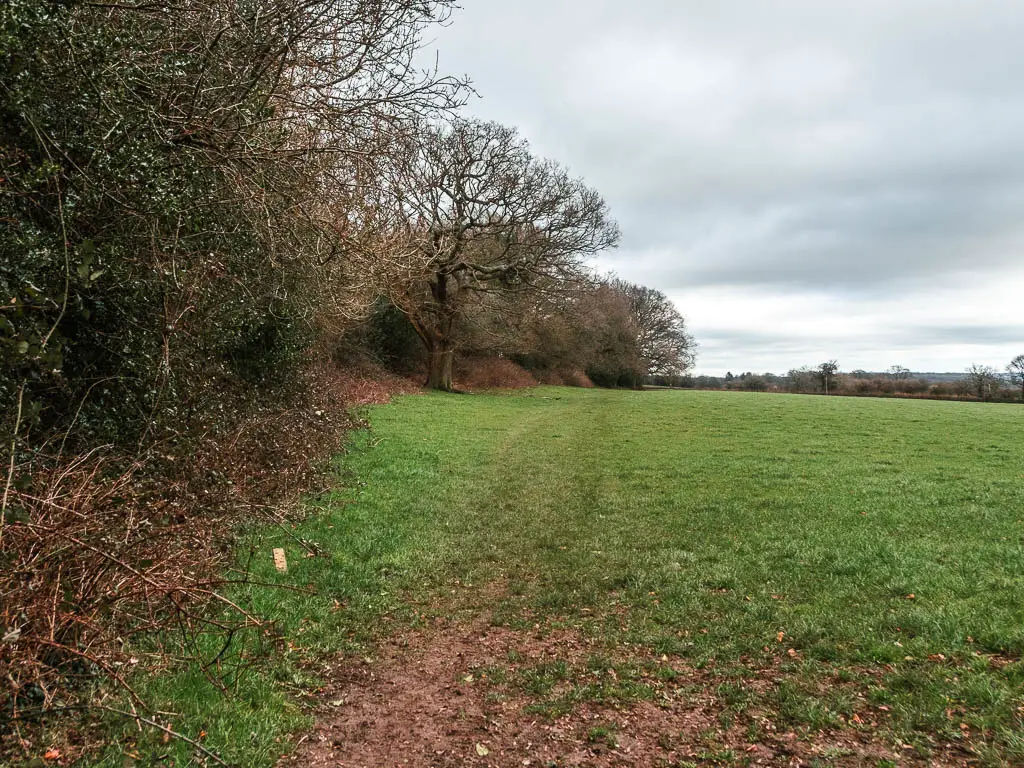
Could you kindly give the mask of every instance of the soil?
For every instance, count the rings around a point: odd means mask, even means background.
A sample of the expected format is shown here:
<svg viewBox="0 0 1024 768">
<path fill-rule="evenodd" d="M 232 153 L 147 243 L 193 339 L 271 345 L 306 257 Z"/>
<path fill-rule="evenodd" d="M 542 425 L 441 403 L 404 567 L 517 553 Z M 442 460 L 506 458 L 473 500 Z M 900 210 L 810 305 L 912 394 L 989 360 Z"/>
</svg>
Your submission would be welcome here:
<svg viewBox="0 0 1024 768">
<path fill-rule="evenodd" d="M 593 671 L 586 664 L 597 650 L 592 641 L 569 631 L 536 625 L 531 632 L 492 626 L 483 618 L 468 622 L 445 621 L 386 640 L 373 658 L 336 660 L 324 671 L 329 679 L 315 705 L 317 724 L 280 766 L 376 768 L 399 766 L 411 768 L 485 767 L 612 766 L 656 767 L 698 765 L 828 766 L 901 765 L 960 766 L 974 764 L 960 745 L 938 745 L 927 758 L 895 740 L 884 726 L 885 712 L 864 711 L 841 728 L 821 732 L 776 725 L 774 713 L 753 708 L 736 715 L 716 695 L 723 680 L 713 669 L 696 670 L 680 660 L 654 656 L 637 648 L 622 648 L 615 655 L 656 674 L 644 674 L 647 700 L 580 701 L 568 713 L 554 716 L 534 711 L 539 700 L 515 683 L 517 673 L 557 659 L 586 675 L 615 675 L 615 670 Z M 777 668 L 753 670 L 742 682 L 761 697 L 782 679 Z M 671 674 L 658 675 L 658 665 L 671 666 Z M 557 685 L 569 690 L 574 682 L 565 679 Z"/>
</svg>

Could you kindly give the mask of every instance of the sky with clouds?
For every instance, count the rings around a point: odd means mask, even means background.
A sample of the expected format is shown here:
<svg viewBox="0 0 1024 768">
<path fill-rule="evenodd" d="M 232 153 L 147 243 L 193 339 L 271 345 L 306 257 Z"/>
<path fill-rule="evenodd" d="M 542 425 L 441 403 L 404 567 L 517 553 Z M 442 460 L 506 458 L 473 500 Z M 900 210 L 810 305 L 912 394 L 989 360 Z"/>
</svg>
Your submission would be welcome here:
<svg viewBox="0 0 1024 768">
<path fill-rule="evenodd" d="M 548 0 L 466 0 L 447 28 L 431 30 L 427 53 L 448 73 L 469 74 L 479 95 L 467 107 L 469 114 L 517 126 L 539 154 L 557 159 L 602 192 L 624 232 L 620 249 L 599 259 L 598 267 L 665 292 L 683 313 L 700 345 L 697 372 L 713 374 L 750 370 L 778 372 L 835 358 L 843 370 L 882 370 L 896 363 L 920 371 L 960 371 L 973 362 L 1001 367 L 1024 350 L 1024 49 L 1024 5 L 1008 0 Z"/>
</svg>

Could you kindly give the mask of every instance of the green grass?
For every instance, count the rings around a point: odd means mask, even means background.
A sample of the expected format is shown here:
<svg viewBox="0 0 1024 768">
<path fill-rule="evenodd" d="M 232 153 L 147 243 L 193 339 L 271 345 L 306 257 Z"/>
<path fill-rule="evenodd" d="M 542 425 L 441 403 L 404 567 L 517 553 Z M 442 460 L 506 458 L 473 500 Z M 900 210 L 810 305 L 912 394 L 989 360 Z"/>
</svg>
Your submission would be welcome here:
<svg viewBox="0 0 1024 768">
<path fill-rule="evenodd" d="M 326 555 L 306 558 L 289 535 L 268 530 L 255 542 L 258 579 L 290 586 L 313 586 L 316 595 L 269 589 L 240 590 L 236 596 L 258 613 L 276 618 L 282 638 L 273 663 L 243 678 L 230 698 L 219 697 L 195 672 L 146 682 L 146 693 L 179 714 L 172 723 L 185 734 L 209 733 L 205 743 L 241 765 L 268 765 L 287 748 L 288 733 L 308 723 L 296 703 L 327 653 L 370 654 L 375 636 L 419 621 L 437 610 L 469 614 L 493 610 L 495 622 L 516 626 L 545 622 L 573 627 L 608 644 L 633 643 L 655 654 L 674 654 L 721 674 L 730 711 L 749 706 L 736 682 L 747 668 L 780 661 L 784 681 L 764 704 L 795 727 L 829 727 L 863 706 L 886 707 L 894 733 L 926 752 L 931 739 L 960 739 L 960 722 L 985 735 L 989 762 L 1024 760 L 1024 666 L 1019 662 L 1024 642 L 1024 408 L 1005 405 L 704 392 L 612 392 L 546 388 L 515 395 L 416 395 L 370 411 L 371 431 L 359 435 L 339 465 L 341 487 L 292 535 L 316 544 Z M 557 683 L 587 672 L 555 664 L 518 674 L 516 683 L 555 712 L 567 703 L 544 699 Z M 594 696 L 644 697 L 639 664 L 623 664 L 615 691 L 597 690 Z M 139 760 L 179 748 L 139 737 Z M 288 550 L 289 574 L 275 574 L 268 554 L 275 545 Z M 123 766 L 120 751 L 111 750 L 104 764 Z"/>
</svg>

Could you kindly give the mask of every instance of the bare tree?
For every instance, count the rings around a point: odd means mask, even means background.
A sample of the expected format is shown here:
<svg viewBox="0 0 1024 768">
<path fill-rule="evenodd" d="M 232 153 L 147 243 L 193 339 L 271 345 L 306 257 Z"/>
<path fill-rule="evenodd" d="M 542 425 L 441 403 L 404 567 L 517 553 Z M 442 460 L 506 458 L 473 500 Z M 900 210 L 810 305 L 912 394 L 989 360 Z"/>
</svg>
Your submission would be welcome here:
<svg viewBox="0 0 1024 768">
<path fill-rule="evenodd" d="M 788 383 L 788 387 L 790 391 L 800 393 L 810 393 L 816 391 L 821 381 L 820 372 L 816 369 L 812 369 L 806 366 L 798 368 L 790 369 L 786 376 Z"/>
<path fill-rule="evenodd" d="M 1024 403 L 1024 354 L 1020 354 L 1013 358 L 1007 366 L 1006 369 L 1011 381 L 1021 387 L 1021 399 Z"/>
<path fill-rule="evenodd" d="M 972 390 L 980 399 L 985 400 L 990 399 L 1000 380 L 999 374 L 995 369 L 990 366 L 977 364 L 973 364 L 966 369 L 967 376 L 967 380 Z"/>
<path fill-rule="evenodd" d="M 824 393 L 828 396 L 830 380 L 833 380 L 838 371 L 839 367 L 836 360 L 831 360 L 818 365 L 817 371 L 821 379 L 824 389 Z"/>
<path fill-rule="evenodd" d="M 896 381 L 902 382 L 907 380 L 910 375 L 910 370 L 903 366 L 897 364 L 890 367 L 887 372 L 890 378 Z"/>
<path fill-rule="evenodd" d="M 391 279 L 388 292 L 396 305 L 405 312 L 429 353 L 427 387 L 452 391 L 452 365 L 458 339 L 458 323 L 469 295 L 517 290 L 555 290 L 581 275 L 583 257 L 617 245 L 619 231 L 600 195 L 552 161 L 538 159 L 514 129 L 493 122 L 459 119 L 446 126 L 430 127 L 407 143 L 404 153 L 390 169 L 391 184 L 387 192 L 396 227 L 400 227 L 408 243 L 406 269 Z"/>
<path fill-rule="evenodd" d="M 685 320 L 665 294 L 657 290 L 616 279 L 611 282 L 612 288 L 627 297 L 638 333 L 638 345 L 647 367 L 647 373 L 653 375 L 681 375 L 692 367 L 696 354 L 696 342 L 685 326 Z"/>
</svg>

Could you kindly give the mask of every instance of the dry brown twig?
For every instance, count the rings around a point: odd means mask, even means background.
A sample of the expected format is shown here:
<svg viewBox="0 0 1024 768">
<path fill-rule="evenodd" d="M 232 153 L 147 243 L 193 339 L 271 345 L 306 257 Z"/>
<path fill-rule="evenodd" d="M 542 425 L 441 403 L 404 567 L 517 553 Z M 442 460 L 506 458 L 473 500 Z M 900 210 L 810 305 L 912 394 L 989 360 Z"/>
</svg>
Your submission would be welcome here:
<svg viewBox="0 0 1024 768">
<path fill-rule="evenodd" d="M 142 716 L 135 712 L 127 712 L 105 705 L 97 705 L 96 708 L 131 719 L 138 723 L 144 724 L 157 729 L 171 737 L 187 743 L 219 765 L 228 766 L 226 762 L 214 753 L 198 742 L 154 720 Z"/>
</svg>

